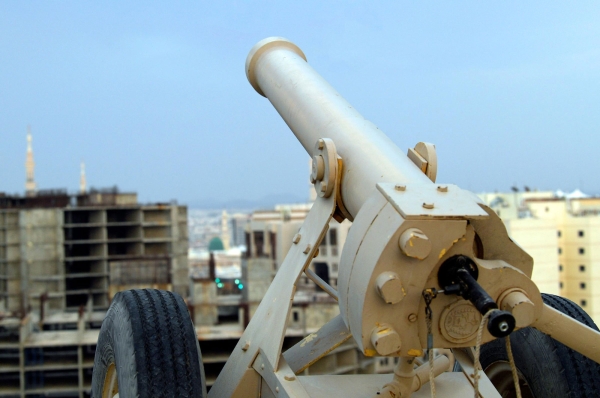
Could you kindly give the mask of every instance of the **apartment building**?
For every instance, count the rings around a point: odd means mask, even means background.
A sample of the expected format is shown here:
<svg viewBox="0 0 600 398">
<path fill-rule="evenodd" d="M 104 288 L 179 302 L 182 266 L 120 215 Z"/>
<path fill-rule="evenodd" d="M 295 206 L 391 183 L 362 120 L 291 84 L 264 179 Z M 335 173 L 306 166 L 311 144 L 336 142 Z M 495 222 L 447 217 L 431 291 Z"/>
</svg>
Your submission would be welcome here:
<svg viewBox="0 0 600 398">
<path fill-rule="evenodd" d="M 578 191 L 570 193 L 546 192 L 487 193 L 479 195 L 502 219 L 507 227 L 510 236 L 534 258 L 533 278 L 542 292 L 557 294 L 570 299 L 582 307 L 596 322 L 600 322 L 600 198 L 589 197 Z"/>
</svg>

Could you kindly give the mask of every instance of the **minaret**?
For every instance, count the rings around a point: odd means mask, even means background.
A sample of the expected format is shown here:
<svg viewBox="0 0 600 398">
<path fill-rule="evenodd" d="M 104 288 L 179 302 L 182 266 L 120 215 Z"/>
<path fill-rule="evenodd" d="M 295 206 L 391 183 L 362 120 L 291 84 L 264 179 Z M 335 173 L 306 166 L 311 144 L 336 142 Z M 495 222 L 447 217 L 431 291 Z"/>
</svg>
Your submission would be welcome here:
<svg viewBox="0 0 600 398">
<path fill-rule="evenodd" d="M 223 244 L 225 250 L 229 250 L 230 248 L 230 238 L 228 226 L 228 220 L 229 218 L 226 210 L 223 210 L 222 214 L 221 227 L 221 240 Z"/>
<path fill-rule="evenodd" d="M 34 179 L 34 169 L 35 165 L 33 157 L 31 129 L 28 124 L 27 133 L 27 150 L 25 166 L 26 168 L 26 182 L 25 186 L 26 190 L 26 196 L 35 196 L 37 191 L 36 186 Z"/>
<path fill-rule="evenodd" d="M 85 164 L 82 160 L 80 168 L 80 194 L 82 194 L 82 195 L 86 193 L 86 179 L 85 168 Z"/>
</svg>

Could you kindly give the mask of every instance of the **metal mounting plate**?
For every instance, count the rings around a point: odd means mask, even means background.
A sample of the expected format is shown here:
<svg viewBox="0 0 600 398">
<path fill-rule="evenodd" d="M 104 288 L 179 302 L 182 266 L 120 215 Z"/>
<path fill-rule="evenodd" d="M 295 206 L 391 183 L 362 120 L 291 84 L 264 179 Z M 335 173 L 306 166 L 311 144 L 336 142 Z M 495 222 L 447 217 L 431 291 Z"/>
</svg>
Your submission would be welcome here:
<svg viewBox="0 0 600 398">
<path fill-rule="evenodd" d="M 384 385 L 392 380 L 392 375 L 370 374 L 372 375 L 330 375 L 308 376 L 299 376 L 298 378 L 305 388 L 311 398 L 350 397 L 376 397 L 379 393 Z M 464 374 L 459 372 L 446 372 L 435 378 L 436 388 L 438 397 L 450 398 L 457 398 L 472 397 L 474 393 L 473 387 Z M 427 383 L 418 390 L 410 395 L 411 398 L 427 398 L 431 397 L 430 385 Z M 487 390 L 481 389 L 481 396 L 485 398 L 500 398 L 499 394 L 493 390 L 489 394 Z M 482 378 L 488 379 L 483 374 Z"/>
<path fill-rule="evenodd" d="M 378 183 L 377 188 L 400 214 L 405 220 L 428 219 L 483 219 L 489 217 L 486 211 L 480 207 L 476 196 L 470 192 L 460 189 L 457 185 L 445 184 L 404 184 Z"/>
</svg>

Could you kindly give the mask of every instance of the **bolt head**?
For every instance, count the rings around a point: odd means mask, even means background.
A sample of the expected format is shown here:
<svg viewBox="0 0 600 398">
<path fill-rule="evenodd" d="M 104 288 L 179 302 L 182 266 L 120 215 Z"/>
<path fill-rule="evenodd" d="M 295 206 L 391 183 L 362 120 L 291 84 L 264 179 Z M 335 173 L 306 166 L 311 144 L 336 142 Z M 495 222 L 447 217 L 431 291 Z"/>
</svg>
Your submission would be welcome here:
<svg viewBox="0 0 600 398">
<path fill-rule="evenodd" d="M 309 253 L 311 249 L 311 245 L 309 244 L 307 244 L 307 245 L 303 251 L 304 254 L 308 254 Z"/>
<path fill-rule="evenodd" d="M 411 313 L 408 317 L 409 322 L 413 323 L 417 321 L 418 317 L 415 313 Z"/>
<path fill-rule="evenodd" d="M 320 181 L 323 179 L 325 171 L 325 164 L 323 156 L 319 155 L 315 155 L 312 160 L 312 164 L 311 181 Z"/>
<path fill-rule="evenodd" d="M 401 349 L 401 342 L 400 337 L 396 331 L 389 325 L 383 324 L 374 328 L 371 333 L 371 341 L 376 350 L 379 355 L 390 355 L 397 352 Z"/>
<path fill-rule="evenodd" d="M 376 282 L 377 290 L 381 298 L 388 304 L 395 304 L 401 301 L 405 297 L 405 292 L 402 286 L 399 276 L 394 272 L 383 272 L 377 277 Z"/>
<path fill-rule="evenodd" d="M 401 234 L 399 241 L 399 246 L 402 252 L 409 257 L 416 258 L 422 260 L 428 257 L 432 248 L 432 244 L 428 237 L 420 230 L 416 228 L 409 228 Z"/>
<path fill-rule="evenodd" d="M 428 203 L 424 202 L 422 205 L 423 208 L 428 209 L 433 209 L 434 207 L 434 203 Z"/>
</svg>

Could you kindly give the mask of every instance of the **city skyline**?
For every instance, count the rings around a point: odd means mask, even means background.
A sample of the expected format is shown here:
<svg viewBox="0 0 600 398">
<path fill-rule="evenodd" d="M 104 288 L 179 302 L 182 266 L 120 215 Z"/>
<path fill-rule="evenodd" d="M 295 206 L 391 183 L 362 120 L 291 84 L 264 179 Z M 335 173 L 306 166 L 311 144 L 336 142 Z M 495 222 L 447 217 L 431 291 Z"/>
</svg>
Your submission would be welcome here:
<svg viewBox="0 0 600 398">
<path fill-rule="evenodd" d="M 201 5 L 82 4 L 73 2 L 59 5 L 18 3 L 2 6 L 0 45 L 7 60 L 0 65 L 0 170 L 1 192 L 24 193 L 27 124 L 32 126 L 36 189 L 66 188 L 75 192 L 79 186 L 81 161 L 85 159 L 88 187 L 118 186 L 125 191 L 138 191 L 142 201 L 167 201 L 175 198 L 181 203 L 252 201 L 271 196 L 307 198 L 307 155 L 271 105 L 250 87 L 242 69 L 247 53 L 256 42 L 272 34 L 287 37 L 303 48 L 310 64 L 368 119 L 374 122 L 404 151 L 422 140 L 436 144 L 439 160 L 438 179 L 475 192 L 508 191 L 511 186 L 570 191 L 578 188 L 589 194 L 600 194 L 600 183 L 586 175 L 600 166 L 593 149 L 599 145 L 600 47 L 599 7 L 592 3 L 573 6 L 507 3 L 503 7 L 464 2 L 432 8 L 425 5 L 368 3 L 338 4 L 264 4 L 251 6 L 240 3 Z"/>
</svg>

